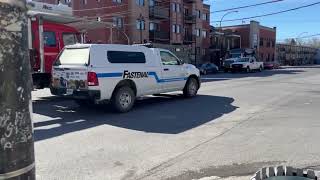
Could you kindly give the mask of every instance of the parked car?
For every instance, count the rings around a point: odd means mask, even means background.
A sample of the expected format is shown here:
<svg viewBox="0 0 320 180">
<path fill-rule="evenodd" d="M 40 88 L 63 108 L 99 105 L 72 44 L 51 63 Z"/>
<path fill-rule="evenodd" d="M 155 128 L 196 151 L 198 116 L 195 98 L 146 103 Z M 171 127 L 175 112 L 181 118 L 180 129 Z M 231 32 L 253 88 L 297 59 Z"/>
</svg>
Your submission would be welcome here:
<svg viewBox="0 0 320 180">
<path fill-rule="evenodd" d="M 219 70 L 218 66 L 214 65 L 216 64 L 210 63 L 206 63 L 199 66 L 201 67 L 197 68 L 200 70 L 200 73 L 205 75 L 206 74 L 213 73 L 217 73 Z"/>
<path fill-rule="evenodd" d="M 281 66 L 280 65 L 278 62 L 274 61 L 272 62 L 264 62 L 264 68 L 267 69 L 277 69 Z"/>
<path fill-rule="evenodd" d="M 229 58 L 231 59 L 227 59 L 223 62 L 223 66 L 224 72 L 228 72 L 231 71 L 232 67 L 232 64 L 238 61 L 240 58 Z"/>
<path fill-rule="evenodd" d="M 264 66 L 263 67 L 263 62 L 258 62 L 255 57 L 243 57 L 245 58 L 241 58 L 236 62 L 232 64 L 232 72 L 243 71 L 247 72 L 248 73 L 255 70 L 259 70 L 261 72 L 263 70 Z"/>
<path fill-rule="evenodd" d="M 200 86 L 200 72 L 196 67 L 190 64 L 186 64 L 169 51 L 164 49 L 149 48 L 142 46 L 119 45 L 105 44 L 78 44 L 74 45 L 66 46 L 55 62 L 53 68 L 53 73 L 51 89 L 51 93 L 55 95 L 66 95 L 75 99 L 79 105 L 111 103 L 112 107 L 118 112 L 127 112 L 132 108 L 137 97 L 149 95 L 177 91 L 183 91 L 184 97 L 192 97 L 196 95 Z"/>
</svg>

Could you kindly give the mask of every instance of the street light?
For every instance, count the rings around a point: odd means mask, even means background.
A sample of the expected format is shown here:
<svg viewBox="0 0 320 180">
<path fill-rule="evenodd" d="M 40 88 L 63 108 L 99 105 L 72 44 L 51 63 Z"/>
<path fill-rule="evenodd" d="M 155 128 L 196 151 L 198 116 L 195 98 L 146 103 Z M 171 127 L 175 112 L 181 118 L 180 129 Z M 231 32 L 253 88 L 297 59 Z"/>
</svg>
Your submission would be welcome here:
<svg viewBox="0 0 320 180">
<path fill-rule="evenodd" d="M 301 36 L 305 34 L 308 34 L 308 32 L 304 32 L 300 33 L 295 39 L 297 43 L 299 38 L 300 39 Z M 299 42 L 300 47 L 301 45 L 301 43 Z"/>
<path fill-rule="evenodd" d="M 238 13 L 238 11 L 236 10 L 234 11 L 230 11 L 224 14 L 221 19 L 220 22 L 220 30 L 222 33 L 222 22 L 224 18 L 228 15 L 232 13 Z M 221 54 L 222 54 L 222 50 L 223 46 L 221 40 L 223 40 L 219 37 L 220 51 L 220 55 L 219 55 L 221 60 L 222 57 Z M 224 36 L 224 34 L 221 35 Z M 220 66 L 222 65 L 221 63 Z"/>
<path fill-rule="evenodd" d="M 220 30 L 222 26 L 222 22 L 224 18 L 224 17 L 232 13 L 236 13 L 240 12 L 236 10 L 234 11 L 230 11 L 224 14 L 221 19 L 220 22 Z"/>
</svg>

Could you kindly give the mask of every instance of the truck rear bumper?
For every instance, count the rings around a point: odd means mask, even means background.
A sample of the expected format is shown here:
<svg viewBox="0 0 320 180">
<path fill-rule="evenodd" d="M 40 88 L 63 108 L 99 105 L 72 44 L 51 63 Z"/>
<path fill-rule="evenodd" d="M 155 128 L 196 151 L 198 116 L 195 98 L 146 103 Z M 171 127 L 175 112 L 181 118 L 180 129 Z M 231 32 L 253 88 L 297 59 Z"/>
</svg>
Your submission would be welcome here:
<svg viewBox="0 0 320 180">
<path fill-rule="evenodd" d="M 94 100 L 99 100 L 101 98 L 101 94 L 99 90 L 74 90 L 72 94 L 68 95 L 67 93 L 67 89 L 65 88 L 52 88 L 51 86 L 50 90 L 53 95 L 64 96 L 69 97 L 75 99 L 91 100 L 96 101 Z"/>
</svg>

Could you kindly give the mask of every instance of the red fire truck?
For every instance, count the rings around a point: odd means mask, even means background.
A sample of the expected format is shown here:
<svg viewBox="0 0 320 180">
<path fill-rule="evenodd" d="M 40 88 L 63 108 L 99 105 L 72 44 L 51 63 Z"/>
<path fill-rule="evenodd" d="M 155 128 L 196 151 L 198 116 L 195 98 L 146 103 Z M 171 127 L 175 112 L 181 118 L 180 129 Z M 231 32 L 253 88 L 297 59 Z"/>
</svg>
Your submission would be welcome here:
<svg viewBox="0 0 320 180">
<path fill-rule="evenodd" d="M 29 9 L 28 14 L 28 30 L 30 57 L 31 64 L 33 72 L 32 74 L 34 87 L 41 88 L 49 87 L 51 79 L 51 75 L 52 65 L 61 50 L 67 45 L 85 42 L 85 32 L 90 29 L 99 28 L 109 26 L 106 23 L 86 20 L 87 19 L 77 18 L 72 16 L 72 8 L 62 4 L 56 5 L 31 1 L 27 3 Z"/>
</svg>

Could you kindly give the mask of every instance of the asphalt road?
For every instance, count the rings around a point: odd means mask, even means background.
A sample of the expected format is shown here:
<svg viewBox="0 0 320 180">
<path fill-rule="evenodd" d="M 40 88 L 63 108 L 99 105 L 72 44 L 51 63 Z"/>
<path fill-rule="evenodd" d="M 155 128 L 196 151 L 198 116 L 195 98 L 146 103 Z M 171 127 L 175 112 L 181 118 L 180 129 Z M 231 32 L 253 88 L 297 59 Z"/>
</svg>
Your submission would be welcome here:
<svg viewBox="0 0 320 180">
<path fill-rule="evenodd" d="M 147 180 L 170 179 L 174 180 L 187 179 L 199 179 L 205 177 L 236 177 L 240 179 L 245 179 L 263 166 L 287 165 L 320 169 L 320 144 L 318 139 L 320 135 L 320 65 L 310 67 L 290 68 L 246 74 L 222 74 L 210 75 L 203 77 L 203 83 L 198 97 L 191 99 L 185 99 L 178 95 L 170 95 L 158 97 L 149 97 L 139 100 L 133 111 L 126 114 L 115 114 L 110 111 L 108 106 L 87 109 L 78 107 L 73 101 L 51 96 L 48 90 L 41 90 L 33 92 L 35 139 L 37 180 L 123 180 L 138 179 Z"/>
</svg>

